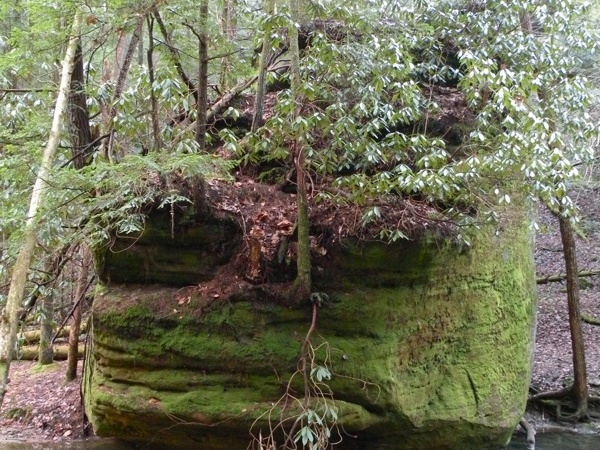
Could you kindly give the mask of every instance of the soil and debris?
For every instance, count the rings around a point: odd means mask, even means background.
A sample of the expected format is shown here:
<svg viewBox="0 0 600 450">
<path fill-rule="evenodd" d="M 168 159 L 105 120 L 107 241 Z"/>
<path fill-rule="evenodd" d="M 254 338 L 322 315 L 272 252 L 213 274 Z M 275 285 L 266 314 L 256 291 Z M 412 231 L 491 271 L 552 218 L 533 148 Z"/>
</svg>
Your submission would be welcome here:
<svg viewBox="0 0 600 450">
<path fill-rule="evenodd" d="M 75 381 L 65 383 L 66 361 L 56 362 L 48 366 L 40 367 L 37 362 L 27 361 L 12 361 L 10 373 L 10 381 L 1 411 L 0 418 L 0 440 L 56 441 L 78 439 L 83 437 L 83 426 L 80 390 L 80 376 Z M 82 362 L 80 360 L 78 370 L 81 374 Z"/>
</svg>

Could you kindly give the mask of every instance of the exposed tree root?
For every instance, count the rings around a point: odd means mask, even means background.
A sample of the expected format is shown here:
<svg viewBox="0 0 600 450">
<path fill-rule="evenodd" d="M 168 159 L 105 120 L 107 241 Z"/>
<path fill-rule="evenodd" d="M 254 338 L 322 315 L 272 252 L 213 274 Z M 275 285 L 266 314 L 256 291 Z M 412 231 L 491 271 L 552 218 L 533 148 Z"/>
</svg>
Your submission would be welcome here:
<svg viewBox="0 0 600 450">
<path fill-rule="evenodd" d="M 543 392 L 530 396 L 528 400 L 533 402 L 538 401 L 552 399 L 559 399 L 563 398 L 571 393 L 571 388 L 569 387 L 558 390 L 554 391 L 549 391 Z"/>
<path fill-rule="evenodd" d="M 587 405 L 580 406 L 572 413 L 562 414 L 562 408 L 563 404 L 559 403 L 556 408 L 557 418 L 559 421 L 570 422 L 586 421 L 590 419 L 590 415 L 589 414 Z"/>
<path fill-rule="evenodd" d="M 572 386 L 560 390 L 543 392 L 530 396 L 527 402 L 535 402 L 545 407 L 554 409 L 556 420 L 564 422 L 573 422 L 586 421 L 592 418 L 598 418 L 600 415 L 597 411 L 590 411 L 589 404 L 592 403 L 600 404 L 600 398 L 593 396 L 588 396 L 587 401 L 577 405 L 574 399 Z M 564 412 L 565 408 L 573 412 Z"/>
<path fill-rule="evenodd" d="M 535 437 L 536 433 L 534 429 L 530 423 L 524 418 L 526 417 L 522 417 L 519 422 L 522 428 L 526 431 L 527 435 L 527 442 L 528 450 L 534 450 L 535 448 Z"/>
</svg>

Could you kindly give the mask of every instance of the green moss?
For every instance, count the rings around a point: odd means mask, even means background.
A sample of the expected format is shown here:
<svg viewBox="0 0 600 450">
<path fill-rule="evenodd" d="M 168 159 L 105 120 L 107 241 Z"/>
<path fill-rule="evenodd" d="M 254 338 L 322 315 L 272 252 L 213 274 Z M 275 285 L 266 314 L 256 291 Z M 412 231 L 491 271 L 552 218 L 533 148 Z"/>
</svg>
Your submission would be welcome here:
<svg viewBox="0 0 600 450">
<path fill-rule="evenodd" d="M 491 229 L 482 231 L 468 253 L 442 242 L 404 242 L 393 245 L 351 246 L 334 251 L 334 270 L 317 279 L 317 290 L 329 293 L 331 301 L 319 310 L 317 332 L 313 337 L 317 364 L 328 364 L 334 374 L 329 385 L 347 412 L 341 420 L 349 432 L 361 430 L 375 443 L 381 438 L 400 440 L 408 448 L 481 449 L 486 442 L 503 443 L 523 412 L 528 387 L 535 302 L 531 241 L 525 220 L 505 224 L 505 232 L 496 236 Z M 185 310 L 166 316 L 170 304 L 176 304 L 177 289 L 112 286 L 94 302 L 94 358 L 86 363 L 90 375 L 86 409 L 94 418 L 95 430 L 114 430 L 136 439 L 169 427 L 167 418 L 214 425 L 185 434 L 186 439 L 208 440 L 232 430 L 243 434 L 250 423 L 277 401 L 297 365 L 301 344 L 310 323 L 310 307 L 289 308 L 272 303 L 252 303 L 241 298 L 200 308 L 202 313 L 186 314 Z M 299 377 L 291 385 L 298 396 L 303 394 Z M 138 424 L 140 415 L 145 418 L 144 425 Z"/>
<path fill-rule="evenodd" d="M 30 367 L 30 369 L 28 370 L 31 374 L 35 374 L 49 372 L 53 371 L 58 370 L 59 366 L 59 365 L 55 363 L 50 363 L 52 364 L 36 364 Z"/>
<path fill-rule="evenodd" d="M 208 280 L 213 276 L 217 267 L 230 259 L 240 235 L 239 225 L 233 220 L 217 217 L 207 217 L 200 221 L 187 218 L 181 221 L 178 216 L 174 222 L 167 211 L 155 211 L 147 220 L 144 231 L 139 235 L 115 239 L 109 248 L 96 248 L 94 257 L 98 262 L 99 273 L 102 281 L 116 283 L 159 283 L 167 285 L 184 286 Z"/>
</svg>

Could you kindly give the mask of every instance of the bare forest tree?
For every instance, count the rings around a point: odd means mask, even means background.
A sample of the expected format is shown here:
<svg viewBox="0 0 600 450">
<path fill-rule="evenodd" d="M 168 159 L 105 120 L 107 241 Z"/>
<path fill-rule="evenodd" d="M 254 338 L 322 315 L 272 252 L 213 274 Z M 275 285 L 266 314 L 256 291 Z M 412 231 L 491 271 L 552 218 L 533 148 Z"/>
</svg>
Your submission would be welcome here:
<svg viewBox="0 0 600 450">
<path fill-rule="evenodd" d="M 0 407 L 3 402 L 7 388 L 9 372 L 15 346 L 19 314 L 24 295 L 26 281 L 30 263 L 37 243 L 37 232 L 36 225 L 45 194 L 49 186 L 48 181 L 51 167 L 59 144 L 63 120 L 67 107 L 71 78 L 75 60 L 76 50 L 79 40 L 79 30 L 81 23 L 81 13 L 78 9 L 74 15 L 71 35 L 62 64 L 62 74 L 50 135 L 44 152 L 33 190 L 26 222 L 26 229 L 21 247 L 12 270 L 12 276 L 6 305 L 0 319 Z"/>
<path fill-rule="evenodd" d="M 252 123 L 252 131 L 255 132 L 263 123 L 264 100 L 266 89 L 266 82 L 267 66 L 271 52 L 271 43 L 270 34 L 268 31 L 263 38 L 262 47 L 259 60 L 258 71 L 258 77 L 256 91 L 254 113 Z M 265 11 L 267 15 L 272 15 L 274 11 L 274 0 L 265 0 Z"/>
<path fill-rule="evenodd" d="M 198 86 L 198 90 L 196 116 L 196 142 L 203 152 L 206 148 L 207 113 L 208 105 L 208 32 L 207 28 L 208 24 L 208 0 L 201 0 L 199 13 L 200 25 L 200 30 L 198 34 L 198 56 L 199 66 L 198 77 L 199 81 Z"/>
<path fill-rule="evenodd" d="M 295 164 L 297 191 L 297 277 L 291 292 L 292 298 L 298 301 L 307 299 L 311 292 L 312 287 L 310 249 L 310 225 L 308 213 L 308 200 L 306 184 L 305 143 L 301 134 L 293 130 L 292 145 L 292 151 Z M 289 8 L 292 21 L 288 31 L 289 35 L 291 88 L 294 104 L 292 123 L 297 122 L 296 119 L 301 116 L 304 102 L 301 90 L 300 54 L 296 21 L 299 16 L 299 0 L 290 0 Z"/>
<path fill-rule="evenodd" d="M 91 261 L 91 255 L 89 251 L 85 246 L 80 246 L 80 265 L 76 282 L 76 287 L 71 316 L 71 326 L 69 332 L 69 343 L 66 376 L 66 381 L 71 381 L 75 379 L 77 375 L 77 370 L 79 338 L 81 328 L 82 312 L 83 307 L 82 305 L 84 297 L 89 287 L 88 280 Z"/>
<path fill-rule="evenodd" d="M 106 83 L 111 82 L 114 78 L 114 87 L 110 102 L 104 102 L 102 106 L 103 128 L 103 134 L 107 134 L 107 139 L 103 140 L 101 146 L 101 153 L 110 161 L 114 161 L 114 155 L 115 131 L 114 123 L 117 113 L 116 103 L 121 98 L 130 66 L 134 56 L 139 40 L 141 36 L 144 22 L 144 15 L 139 14 L 136 18 L 133 32 L 129 40 L 128 32 L 124 29 L 120 31 L 117 44 L 115 67 L 111 67 L 109 62 L 105 61 L 104 68 L 104 80 Z"/>
</svg>

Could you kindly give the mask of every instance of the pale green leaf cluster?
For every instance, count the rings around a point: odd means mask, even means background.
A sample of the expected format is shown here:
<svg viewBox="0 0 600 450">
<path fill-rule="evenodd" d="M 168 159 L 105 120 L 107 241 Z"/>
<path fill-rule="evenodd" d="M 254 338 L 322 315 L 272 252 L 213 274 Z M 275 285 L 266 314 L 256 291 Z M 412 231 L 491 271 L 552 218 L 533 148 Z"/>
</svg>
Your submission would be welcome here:
<svg viewBox="0 0 600 450">
<path fill-rule="evenodd" d="M 589 12 L 589 4 L 575 0 L 547 1 L 491 1 L 481 2 L 430 1 L 353 3 L 319 2 L 322 19 L 336 17 L 339 22 L 330 21 L 334 31 L 316 30 L 302 60 L 302 116 L 293 119 L 294 104 L 288 91 L 280 94 L 270 119 L 258 133 L 246 139 L 252 151 L 243 156 L 251 162 L 289 160 L 287 141 L 301 136 L 311 173 L 328 178 L 347 195 L 340 198 L 325 190 L 322 198 L 365 205 L 394 196 L 412 197 L 438 206 L 449 217 L 465 223 L 473 223 L 472 206 L 484 217 L 493 217 L 497 207 L 509 204 L 515 195 L 542 199 L 552 210 L 575 218 L 576 212 L 568 194 L 569 184 L 579 176 L 578 166 L 594 159 L 594 138 L 598 128 L 589 113 L 590 87 L 581 69 L 580 54 L 595 51 L 597 41 L 583 19 Z M 429 119 L 453 112 L 435 96 L 436 86 L 454 90 L 468 109 L 460 142 L 455 142 L 429 126 Z M 381 217 L 381 210 L 369 206 L 362 221 L 366 224 Z"/>
</svg>

